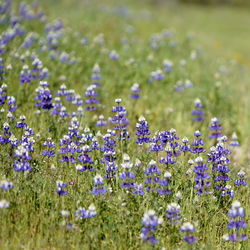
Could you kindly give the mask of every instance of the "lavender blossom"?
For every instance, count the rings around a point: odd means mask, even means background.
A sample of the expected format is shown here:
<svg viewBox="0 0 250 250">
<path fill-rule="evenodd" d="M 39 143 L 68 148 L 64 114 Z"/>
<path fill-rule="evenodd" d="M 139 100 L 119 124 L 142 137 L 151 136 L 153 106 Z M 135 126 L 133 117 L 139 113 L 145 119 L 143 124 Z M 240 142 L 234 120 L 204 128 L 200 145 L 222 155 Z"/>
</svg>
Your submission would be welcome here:
<svg viewBox="0 0 250 250">
<path fill-rule="evenodd" d="M 204 120 L 204 112 L 202 110 L 203 107 L 201 102 L 200 99 L 196 98 L 198 99 L 195 99 L 195 108 L 192 112 L 193 117 L 194 115 L 193 121 L 196 122 L 200 122 Z"/>
<path fill-rule="evenodd" d="M 184 222 L 180 229 L 180 232 L 185 233 L 185 235 L 183 239 L 183 241 L 187 242 L 189 244 L 193 244 L 197 239 L 191 234 L 195 232 L 195 229 L 193 225 L 189 222 L 185 222 L 185 224 Z"/>
<path fill-rule="evenodd" d="M 107 191 L 108 190 L 103 187 L 104 183 L 103 182 L 103 177 L 102 179 L 101 175 L 97 174 L 94 178 L 94 184 L 95 186 L 91 192 L 93 194 L 98 196 L 99 195 L 104 195 Z"/>
</svg>

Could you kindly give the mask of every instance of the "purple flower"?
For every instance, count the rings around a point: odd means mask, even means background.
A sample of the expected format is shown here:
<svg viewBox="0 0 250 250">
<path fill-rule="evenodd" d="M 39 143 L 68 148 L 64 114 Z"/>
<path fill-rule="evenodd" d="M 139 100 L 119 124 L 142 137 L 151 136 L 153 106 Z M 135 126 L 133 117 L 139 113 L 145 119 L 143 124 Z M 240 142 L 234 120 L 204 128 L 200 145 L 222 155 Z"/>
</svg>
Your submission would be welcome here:
<svg viewBox="0 0 250 250">
<path fill-rule="evenodd" d="M 97 195 L 97 196 L 101 194 L 102 195 L 104 195 L 107 191 L 108 190 L 103 187 L 104 182 L 103 184 L 103 179 L 98 173 L 94 178 L 94 184 L 95 186 L 91 192 L 92 194 Z"/>
<path fill-rule="evenodd" d="M 230 218 L 228 226 L 228 230 L 233 232 L 229 234 L 223 235 L 222 239 L 225 241 L 231 241 L 235 242 L 240 241 L 246 241 L 248 238 L 245 233 L 241 233 L 246 230 L 247 225 L 245 222 L 244 218 L 245 216 L 245 211 L 243 207 L 242 209 L 240 202 L 238 201 L 234 201 L 232 204 L 231 210 L 230 208 L 227 215 Z"/>
<path fill-rule="evenodd" d="M 57 192 L 59 195 L 60 196 L 66 195 L 69 193 L 63 188 L 67 187 L 67 184 L 66 184 L 61 181 L 57 181 L 56 183 L 57 187 Z"/>
<path fill-rule="evenodd" d="M 145 143 L 149 143 L 150 141 L 149 135 L 150 135 L 148 124 L 146 120 L 142 115 L 139 119 L 139 123 L 136 124 L 136 130 L 137 130 L 135 134 L 137 135 L 137 138 L 136 143 L 140 146 L 142 146 L 144 142 Z"/>
<path fill-rule="evenodd" d="M 140 238 L 144 241 L 149 242 L 153 245 L 157 243 L 158 241 L 155 236 L 156 230 L 157 232 L 157 227 L 163 222 L 162 218 L 158 218 L 155 214 L 155 212 L 154 210 L 150 210 L 144 214 L 142 222 L 143 228 L 142 226 Z"/>
<path fill-rule="evenodd" d="M 238 179 L 233 183 L 237 186 L 242 186 L 240 185 L 245 186 L 247 185 L 245 184 L 247 184 L 245 179 L 244 179 L 246 174 L 242 169 L 237 175 L 239 179 Z"/>
<path fill-rule="evenodd" d="M 83 219 L 91 218 L 97 216 L 97 214 L 96 207 L 92 204 L 87 208 L 89 209 L 80 208 L 75 212 L 75 216 L 79 219 L 85 220 Z"/>
<path fill-rule="evenodd" d="M 202 110 L 203 107 L 201 102 L 200 99 L 197 98 L 195 101 L 195 108 L 192 112 L 193 117 L 194 115 L 193 121 L 196 122 L 200 122 L 204 120 L 204 112 Z"/>
<path fill-rule="evenodd" d="M 185 235 L 183 239 L 183 241 L 187 242 L 189 244 L 193 244 L 197 239 L 191 234 L 195 232 L 195 229 L 193 225 L 189 222 L 185 222 L 185 224 L 184 222 L 180 229 L 180 232 L 185 233 Z"/>
<path fill-rule="evenodd" d="M 211 124 L 209 128 L 212 131 L 216 131 L 212 133 L 209 138 L 216 138 L 216 139 L 223 136 L 222 132 L 221 134 L 222 126 L 218 123 L 221 121 L 217 118 L 215 117 L 211 119 Z"/>
<path fill-rule="evenodd" d="M 235 132 L 234 132 L 232 136 L 232 140 L 229 144 L 229 146 L 236 147 L 240 146 L 240 143 L 238 142 L 238 138 Z"/>
<path fill-rule="evenodd" d="M 131 88 L 132 94 L 130 96 L 131 99 L 139 99 L 140 97 L 139 93 L 141 92 L 140 87 L 139 89 L 139 84 L 138 83 L 134 83 L 132 87 Z"/>
<path fill-rule="evenodd" d="M 167 206 L 167 213 L 166 217 L 168 220 L 168 224 L 171 225 L 180 224 L 181 215 L 180 214 L 180 205 L 179 205 L 175 203 L 172 203 Z"/>
<path fill-rule="evenodd" d="M 86 105 L 88 106 L 84 109 L 87 111 L 95 111 L 96 109 L 96 105 L 100 103 L 99 102 L 97 98 L 95 98 L 99 95 L 98 94 L 95 90 L 96 89 L 96 85 L 90 85 L 87 89 L 85 93 L 85 97 L 87 97 L 87 99 L 85 101 L 85 105 Z"/>
</svg>

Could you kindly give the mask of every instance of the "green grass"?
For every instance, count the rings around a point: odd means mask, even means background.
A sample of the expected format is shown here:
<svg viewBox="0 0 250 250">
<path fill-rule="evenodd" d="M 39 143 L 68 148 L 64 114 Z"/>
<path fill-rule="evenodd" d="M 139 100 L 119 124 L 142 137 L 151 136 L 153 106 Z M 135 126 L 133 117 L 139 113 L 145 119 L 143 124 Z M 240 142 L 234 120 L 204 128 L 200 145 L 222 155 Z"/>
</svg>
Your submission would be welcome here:
<svg viewBox="0 0 250 250">
<path fill-rule="evenodd" d="M 179 5 L 154 5 L 146 1 L 65 1 L 41 1 L 41 6 L 48 18 L 48 23 L 61 16 L 65 26 L 63 37 L 59 41 L 59 48 L 77 58 L 78 63 L 71 66 L 51 60 L 48 51 L 39 53 L 37 40 L 28 51 L 37 53 L 44 66 L 48 68 L 50 75 L 50 89 L 54 97 L 61 84 L 60 76 L 66 76 L 65 84 L 83 97 L 86 89 L 90 84 L 93 64 L 100 63 L 102 88 L 98 89 L 100 104 L 96 112 L 89 114 L 85 111 L 86 117 L 79 120 L 82 128 L 89 127 L 95 136 L 98 130 L 94 125 L 95 115 L 103 114 L 106 119 L 113 116 L 112 107 L 116 98 L 121 98 L 128 112 L 129 129 L 132 139 L 128 144 L 117 143 L 117 165 L 121 173 L 122 154 L 128 153 L 133 163 L 137 157 L 142 161 L 142 168 L 136 171 L 136 182 L 141 183 L 145 181 L 144 171 L 151 159 L 157 160 L 159 156 L 149 151 L 147 146 L 140 149 L 135 142 L 135 126 L 140 115 L 144 115 L 148 122 L 151 134 L 156 132 L 175 128 L 181 140 L 186 135 L 192 142 L 194 130 L 201 129 L 207 152 L 214 143 L 209 137 L 210 133 L 209 129 L 210 119 L 215 116 L 221 119 L 222 131 L 230 139 L 233 132 L 237 132 L 241 147 L 230 156 L 231 162 L 230 183 L 236 191 L 234 200 L 239 200 L 249 215 L 249 187 L 236 188 L 233 183 L 241 167 L 249 173 L 250 114 L 249 83 L 250 61 L 250 19 L 247 9 L 215 8 Z M 13 182 L 14 189 L 7 191 L 0 190 L 0 199 L 6 199 L 10 204 L 9 209 L 0 209 L 0 249 L 163 249 L 190 249 L 182 240 L 182 236 L 178 229 L 168 226 L 165 218 L 167 205 L 172 202 L 178 202 L 181 207 L 182 221 L 191 221 L 195 226 L 198 240 L 192 249 L 247 249 L 247 243 L 222 243 L 222 235 L 227 232 L 227 212 L 233 200 L 227 198 L 223 199 L 216 195 L 216 200 L 211 195 L 197 197 L 194 190 L 194 174 L 189 178 L 185 174 L 189 167 L 188 160 L 196 158 L 191 153 L 179 158 L 176 164 L 168 170 L 172 173 L 170 185 L 171 195 L 164 197 L 148 192 L 141 198 L 125 191 L 120 187 L 121 181 L 117 179 L 110 184 L 104 179 L 105 187 L 112 187 L 113 191 L 101 197 L 92 196 L 93 178 L 96 173 L 105 174 L 105 165 L 101 163 L 102 153 L 98 151 L 90 154 L 94 160 L 96 169 L 92 172 L 77 173 L 74 164 L 61 163 L 59 154 L 53 159 L 48 160 L 41 156 L 42 143 L 50 136 L 56 143 L 56 154 L 59 149 L 59 141 L 66 132 L 71 119 L 59 120 L 46 114 L 36 115 L 35 98 L 38 81 L 29 86 L 19 85 L 19 76 L 23 63 L 12 56 L 16 52 L 22 55 L 26 50 L 21 47 L 24 37 L 18 37 L 11 42 L 6 53 L 2 56 L 6 65 L 11 64 L 14 69 L 6 74 L 4 82 L 8 85 L 8 94 L 16 97 L 18 106 L 15 123 L 20 115 L 25 114 L 27 123 L 40 137 L 34 136 L 36 142 L 32 157 L 33 171 L 26 173 L 18 173 L 13 170 L 14 159 L 9 154 L 10 146 L 0 146 L 0 179 L 6 179 Z M 159 216 L 163 216 L 164 221 L 157 231 L 158 244 L 153 247 L 139 239 L 143 214 L 149 209 L 154 209 Z M 169 59 L 174 62 L 173 71 L 164 80 L 148 84 L 149 73 L 162 67 L 163 59 Z M 76 221 L 74 214 L 79 207 L 88 207 L 92 202 L 97 207 L 98 216 L 84 221 Z M 194 107 L 194 101 L 198 96 L 204 105 L 205 121 L 201 124 L 193 124 L 191 113 Z M 160 33 L 165 29 L 175 32 L 173 38 L 160 40 L 158 50 L 152 50 L 149 45 L 151 35 Z M 22 23 L 28 32 L 37 32 L 41 38 L 45 38 L 44 25 L 38 21 Z M 175 92 L 174 87 L 177 81 L 190 79 L 195 87 L 181 93 Z M 131 85 L 137 81 L 141 88 L 141 99 L 135 102 L 129 98 Z M 56 180 L 61 180 L 68 184 L 67 189 L 68 195 L 59 197 L 56 193 Z M 105 43 L 102 47 L 92 41 L 99 33 L 104 33 Z M 108 53 L 113 49 L 117 51 L 120 57 L 119 61 L 109 60 Z M 126 6 L 129 16 L 122 16 L 117 13 L 117 6 Z M 22 134 L 12 123 L 10 129 L 19 140 Z M 82 46 L 78 34 L 89 39 L 89 45 Z M 70 211 L 70 216 L 65 220 L 60 213 L 62 209 Z M 6 105 L 5 112 L 0 115 L 0 128 L 6 120 Z M 220 66 L 226 66 L 228 74 L 219 74 Z M 197 57 L 195 61 L 190 60 L 191 51 L 197 51 Z M 66 107 L 69 112 L 77 110 L 73 105 L 66 103 Z M 170 41 L 178 42 L 178 46 L 174 49 L 169 46 Z M 65 225 L 70 222 L 74 225 L 73 230 L 67 230 Z M 179 190 L 183 197 L 178 201 L 175 196 Z M 129 40 L 128 44 L 120 43 L 123 36 Z M 157 163 L 163 172 L 168 169 L 162 164 Z M 127 63 L 130 58 L 134 58 L 136 62 L 132 65 Z M 186 66 L 179 66 L 182 59 L 186 59 Z M 32 60 L 27 59 L 25 63 L 31 67 Z M 0 25 L 1 32 L 6 31 L 6 26 Z M 126 31 L 131 25 L 134 31 L 130 33 Z M 195 36 L 191 40 L 187 38 L 191 32 Z M 148 61 L 148 55 L 153 55 L 152 61 Z M 100 129 L 102 134 L 106 134 L 106 129 Z M 98 136 L 98 141 L 102 146 L 103 142 Z M 173 113 L 169 113 L 169 108 L 174 109 Z M 51 171 L 52 163 L 56 169 Z M 208 159 L 205 153 L 202 158 Z M 73 180 L 75 185 L 69 185 Z M 210 174 L 212 167 L 209 163 Z"/>
</svg>

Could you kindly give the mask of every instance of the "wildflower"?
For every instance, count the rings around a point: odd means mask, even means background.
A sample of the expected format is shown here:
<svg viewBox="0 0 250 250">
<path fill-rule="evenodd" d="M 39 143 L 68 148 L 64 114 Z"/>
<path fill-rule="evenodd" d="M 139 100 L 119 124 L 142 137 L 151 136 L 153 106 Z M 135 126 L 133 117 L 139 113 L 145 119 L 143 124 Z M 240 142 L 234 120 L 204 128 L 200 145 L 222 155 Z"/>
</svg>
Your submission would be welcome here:
<svg viewBox="0 0 250 250">
<path fill-rule="evenodd" d="M 120 99 L 116 99 L 115 101 L 117 104 L 117 106 L 113 106 L 112 111 L 114 113 L 115 113 L 114 117 L 112 118 L 112 122 L 115 126 L 114 125 L 114 130 L 117 131 L 118 135 L 118 139 L 122 141 L 125 141 L 130 139 L 130 136 L 128 132 L 127 131 L 129 122 L 127 118 L 127 112 L 124 106 L 120 106 L 120 104 L 122 100 Z"/>
<path fill-rule="evenodd" d="M 247 226 L 244 219 L 245 215 L 245 211 L 243 207 L 242 209 L 240 202 L 238 201 L 234 201 L 232 204 L 231 210 L 230 208 L 227 215 L 230 218 L 228 226 L 229 233 L 232 229 L 233 232 L 225 235 L 223 236 L 223 240 L 226 241 L 231 241 L 235 242 L 240 241 L 246 241 L 248 238 L 244 232 Z"/>
<path fill-rule="evenodd" d="M 164 60 L 163 63 L 164 71 L 167 73 L 171 73 L 173 64 L 172 61 L 168 60 Z"/>
<path fill-rule="evenodd" d="M 98 64 L 95 64 L 92 70 L 92 78 L 91 76 L 92 81 L 91 85 L 94 85 L 99 88 L 100 86 L 101 88 L 100 79 L 101 81 L 101 76 L 100 74 L 101 70 Z"/>
<path fill-rule="evenodd" d="M 185 235 L 183 239 L 183 241 L 188 242 L 186 243 L 193 244 L 197 239 L 191 234 L 195 232 L 195 229 L 193 225 L 189 222 L 185 222 L 185 224 L 184 222 L 180 229 L 180 232 L 185 233 Z"/>
<path fill-rule="evenodd" d="M 0 207 L 1 209 L 5 209 L 9 207 L 10 204 L 5 200 L 3 199 L 4 200 L 0 200 Z"/>
<path fill-rule="evenodd" d="M 216 139 L 223 136 L 222 132 L 221 134 L 222 126 L 218 123 L 221 121 L 217 118 L 215 117 L 211 119 L 211 124 L 209 128 L 212 131 L 216 131 L 212 133 L 209 138 L 216 138 Z"/>
<path fill-rule="evenodd" d="M 57 193 L 61 196 L 69 194 L 68 193 L 64 188 L 67 187 L 67 184 L 62 182 L 63 181 L 58 181 L 56 182 L 57 188 Z"/>
<path fill-rule="evenodd" d="M 141 92 L 140 87 L 139 89 L 139 84 L 138 83 L 134 83 L 132 87 L 131 88 L 132 94 L 130 96 L 131 99 L 139 99 L 140 97 L 139 93 Z"/>
<path fill-rule="evenodd" d="M 48 158 L 53 157 L 55 157 L 55 153 L 53 149 L 55 146 L 55 144 L 50 137 L 46 139 L 48 140 L 44 142 L 43 145 L 43 146 L 49 148 L 46 150 L 42 151 L 42 155 L 46 157 L 47 156 Z"/>
<path fill-rule="evenodd" d="M 197 157 L 195 160 L 195 161 L 197 165 L 195 166 L 193 171 L 196 173 L 195 182 L 196 182 L 195 189 L 197 189 L 197 195 L 199 195 L 203 193 L 208 194 L 208 190 L 207 190 L 211 185 L 212 184 L 208 181 L 206 180 L 210 179 L 210 175 L 206 172 L 205 172 L 208 168 L 208 166 L 207 165 L 203 163 L 203 161 L 202 157 Z"/>
<path fill-rule="evenodd" d="M 229 144 L 229 146 L 236 147 L 240 146 L 240 143 L 238 142 L 238 138 L 235 132 L 234 132 L 232 136 L 232 140 Z"/>
<path fill-rule="evenodd" d="M 2 189 L 6 191 L 10 190 L 8 189 L 13 189 L 13 187 L 14 187 L 12 182 L 8 182 L 7 180 L 2 180 L 0 183 L 0 189 Z"/>
<path fill-rule="evenodd" d="M 144 144 L 142 143 L 149 143 L 150 141 L 149 135 L 150 135 L 148 124 L 146 120 L 143 116 L 140 116 L 139 119 L 139 123 L 136 124 L 136 128 L 137 132 L 134 134 L 136 134 L 138 138 L 137 137 L 136 143 L 140 146 Z"/>
<path fill-rule="evenodd" d="M 107 191 L 108 190 L 103 187 L 104 183 L 103 184 L 103 179 L 98 173 L 94 178 L 94 184 L 95 186 L 91 192 L 91 193 L 95 195 L 100 195 L 98 194 L 104 195 Z"/>
<path fill-rule="evenodd" d="M 171 225 L 179 224 L 181 223 L 180 221 L 181 217 L 180 212 L 180 205 L 179 205 L 175 203 L 172 203 L 167 206 L 167 213 L 166 217 L 168 220 L 168 224 Z"/>
<path fill-rule="evenodd" d="M 42 110 L 47 111 L 51 109 L 52 109 L 52 100 L 53 98 L 51 93 L 48 87 L 49 87 L 49 85 L 48 83 L 44 81 L 40 81 L 39 85 L 40 85 L 36 90 L 37 95 L 35 99 L 37 101 L 36 106 L 37 107 L 41 108 Z"/>
<path fill-rule="evenodd" d="M 194 122 L 200 122 L 204 120 L 204 112 L 202 110 L 203 107 L 201 102 L 200 99 L 196 98 L 198 99 L 195 99 L 195 108 L 192 112 L 192 115 L 195 116 L 193 119 Z"/>
<path fill-rule="evenodd" d="M 119 60 L 119 56 L 115 50 L 112 50 L 109 55 L 109 58 L 113 60 Z"/>
<path fill-rule="evenodd" d="M 79 219 L 83 219 L 81 220 L 85 219 L 90 218 L 97 216 L 96 206 L 95 208 L 94 204 L 92 204 L 87 208 L 89 209 L 82 208 L 82 207 L 78 209 L 75 213 L 75 216 Z"/>
<path fill-rule="evenodd" d="M 129 170 L 133 167 L 133 164 L 131 163 L 129 155 L 125 154 L 123 156 L 123 163 L 121 165 L 122 168 L 126 170 L 125 171 L 121 173 L 120 172 L 119 178 L 124 181 L 123 182 L 121 186 L 123 188 L 124 188 L 128 189 L 133 188 L 134 184 L 131 180 L 135 178 L 134 172 Z"/>
<path fill-rule="evenodd" d="M 147 242 L 149 242 L 153 245 L 157 243 L 158 241 L 155 236 L 155 234 L 157 230 L 158 225 L 162 224 L 163 220 L 155 215 L 155 211 L 154 210 L 150 210 L 144 214 L 142 222 L 143 228 L 142 226 L 140 238 Z"/>
<path fill-rule="evenodd" d="M 246 186 L 246 184 L 247 184 L 245 179 L 244 178 L 246 174 L 243 170 L 240 170 L 237 175 L 239 179 L 238 179 L 233 183 L 237 186 L 241 186 L 240 185 Z"/>
<path fill-rule="evenodd" d="M 201 136 L 201 133 L 198 129 L 196 132 L 195 130 L 194 136 L 195 136 L 194 140 L 192 144 L 193 145 L 192 152 L 192 153 L 200 155 L 198 154 L 203 153 L 207 151 L 203 148 L 204 142 L 205 141 L 201 138 L 199 140 L 200 135 Z"/>
<path fill-rule="evenodd" d="M 61 213 L 62 216 L 67 218 L 68 216 L 69 218 L 70 212 L 66 210 L 62 210 Z"/>
<path fill-rule="evenodd" d="M 107 125 L 107 121 L 104 120 L 104 116 L 102 114 L 101 116 L 100 114 L 99 119 L 96 123 L 96 126 L 99 127 L 106 127 Z"/>
<path fill-rule="evenodd" d="M 141 184 L 134 183 L 133 188 L 131 192 L 137 195 L 138 197 L 138 195 L 143 196 L 144 194 L 144 186 Z"/>
<path fill-rule="evenodd" d="M 24 65 L 21 72 L 20 73 L 20 78 L 19 76 L 20 81 L 20 85 L 25 84 L 31 84 L 32 79 L 32 75 L 30 70 L 29 69 L 28 65 Z"/>
<path fill-rule="evenodd" d="M 98 94 L 95 90 L 96 86 L 97 85 L 90 85 L 87 89 L 85 93 L 85 97 L 87 97 L 86 102 L 85 100 L 85 105 L 86 105 L 88 106 L 84 109 L 87 111 L 94 111 L 96 110 L 96 106 L 94 105 L 99 104 L 99 102 L 97 98 Z"/>
</svg>

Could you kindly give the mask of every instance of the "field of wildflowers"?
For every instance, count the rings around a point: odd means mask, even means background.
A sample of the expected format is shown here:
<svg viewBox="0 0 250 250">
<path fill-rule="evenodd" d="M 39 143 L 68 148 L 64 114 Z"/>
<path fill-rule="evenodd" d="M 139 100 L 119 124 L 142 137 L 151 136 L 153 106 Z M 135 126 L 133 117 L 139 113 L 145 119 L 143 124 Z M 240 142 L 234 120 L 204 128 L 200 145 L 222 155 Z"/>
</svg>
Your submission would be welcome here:
<svg viewBox="0 0 250 250">
<path fill-rule="evenodd" d="M 55 1 L 23 2 L 6 0 L 0 2 L 0 232 L 0 249 L 247 249 L 249 228 L 247 221 L 249 209 L 249 195 L 248 178 L 250 158 L 250 127 L 249 68 L 250 56 L 246 53 L 250 47 L 236 37 L 249 29 L 249 18 L 244 10 L 218 9 L 204 9 L 174 5 L 154 5 L 149 1 L 125 1 L 121 4 L 117 1 Z M 222 28 L 232 23 L 232 16 L 235 17 L 230 31 Z M 250 36 L 245 35 L 245 41 L 250 42 Z"/>
</svg>

